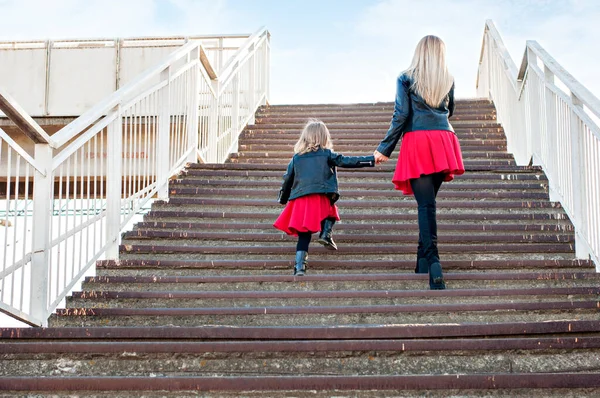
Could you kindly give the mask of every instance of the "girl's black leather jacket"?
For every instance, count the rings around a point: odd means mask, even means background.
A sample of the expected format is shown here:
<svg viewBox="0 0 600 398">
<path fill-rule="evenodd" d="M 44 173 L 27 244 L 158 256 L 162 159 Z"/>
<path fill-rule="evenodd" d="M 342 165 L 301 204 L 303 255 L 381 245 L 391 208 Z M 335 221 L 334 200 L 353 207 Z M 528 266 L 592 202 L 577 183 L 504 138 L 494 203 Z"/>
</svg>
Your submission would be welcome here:
<svg viewBox="0 0 600 398">
<path fill-rule="evenodd" d="M 376 164 L 373 155 L 361 157 L 351 156 L 344 156 L 331 151 L 330 149 L 324 149 L 320 148 L 315 151 L 308 152 L 300 155 L 295 154 L 289 164 L 286 172 L 283 177 L 283 181 L 278 200 L 280 204 L 285 204 L 289 200 L 310 194 L 321 193 L 327 194 L 330 198 L 333 205 L 339 198 L 338 185 L 336 167 L 351 168 L 372 167 Z"/>
<path fill-rule="evenodd" d="M 389 157 L 395 148 L 399 140 L 405 132 L 425 130 L 439 130 L 454 131 L 448 119 L 453 114 L 455 105 L 454 100 L 454 83 L 443 102 L 436 108 L 432 107 L 425 103 L 424 99 L 411 89 L 412 81 L 408 75 L 402 73 L 397 80 L 397 91 L 393 115 L 389 129 L 385 137 L 376 150 L 385 156 Z"/>
</svg>

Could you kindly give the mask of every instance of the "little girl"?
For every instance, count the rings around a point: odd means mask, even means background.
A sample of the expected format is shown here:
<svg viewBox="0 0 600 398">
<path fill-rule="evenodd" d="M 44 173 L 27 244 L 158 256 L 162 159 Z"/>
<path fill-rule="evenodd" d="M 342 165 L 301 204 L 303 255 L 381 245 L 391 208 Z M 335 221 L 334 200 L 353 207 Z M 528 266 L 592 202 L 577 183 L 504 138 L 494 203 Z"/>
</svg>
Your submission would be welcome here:
<svg viewBox="0 0 600 398">
<path fill-rule="evenodd" d="M 337 207 L 334 203 L 339 199 L 336 166 L 347 168 L 374 167 L 375 163 L 374 156 L 356 157 L 350 157 L 332 152 L 332 143 L 329 131 L 325 124 L 318 120 L 309 120 L 294 148 L 295 153 L 283 177 L 283 181 L 278 200 L 280 204 L 287 204 L 281 214 L 274 223 L 274 227 L 292 236 L 298 236 L 295 261 L 294 275 L 300 276 L 305 274 L 307 262 L 309 244 L 313 233 L 321 231 L 318 242 L 330 250 L 338 250 L 332 238 L 332 229 L 335 222 L 340 220 Z"/>
</svg>

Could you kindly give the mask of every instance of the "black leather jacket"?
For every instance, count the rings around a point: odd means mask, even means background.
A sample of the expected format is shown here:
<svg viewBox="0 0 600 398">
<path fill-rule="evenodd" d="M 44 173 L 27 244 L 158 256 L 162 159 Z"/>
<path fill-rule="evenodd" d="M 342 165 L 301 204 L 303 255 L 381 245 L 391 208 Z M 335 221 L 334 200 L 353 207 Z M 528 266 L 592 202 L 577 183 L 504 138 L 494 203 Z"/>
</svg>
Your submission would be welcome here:
<svg viewBox="0 0 600 398">
<path fill-rule="evenodd" d="M 333 152 L 329 149 L 320 149 L 302 154 L 295 154 L 289 164 L 286 172 L 283 177 L 283 181 L 278 200 L 280 204 L 285 204 L 289 200 L 310 194 L 321 193 L 327 194 L 330 198 L 332 204 L 339 199 L 338 185 L 336 167 L 350 168 L 373 167 L 375 164 L 374 155 L 364 157 L 346 156 Z"/>
<path fill-rule="evenodd" d="M 405 132 L 424 130 L 441 130 L 454 131 L 448 120 L 452 115 L 454 111 L 454 83 L 452 86 L 446 98 L 439 107 L 434 108 L 425 103 L 424 99 L 417 94 L 411 89 L 412 81 L 406 74 L 401 74 L 397 80 L 397 91 L 394 110 L 389 130 L 376 150 L 382 154 L 389 157 L 395 148 L 399 140 Z"/>
</svg>

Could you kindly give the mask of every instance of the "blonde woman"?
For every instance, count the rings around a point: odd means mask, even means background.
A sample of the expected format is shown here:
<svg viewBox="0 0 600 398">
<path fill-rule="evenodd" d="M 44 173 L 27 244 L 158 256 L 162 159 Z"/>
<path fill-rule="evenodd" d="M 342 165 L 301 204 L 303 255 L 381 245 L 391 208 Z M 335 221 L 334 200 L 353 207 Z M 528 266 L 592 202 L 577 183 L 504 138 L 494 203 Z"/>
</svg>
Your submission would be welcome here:
<svg viewBox="0 0 600 398">
<path fill-rule="evenodd" d="M 377 164 L 387 161 L 401 137 L 402 143 L 392 182 L 397 190 L 401 190 L 406 195 L 414 194 L 418 207 L 419 237 L 415 273 L 429 273 L 430 289 L 446 289 L 437 246 L 436 197 L 443 181 L 451 181 L 454 175 L 464 174 L 464 167 L 459 143 L 448 119 L 454 112 L 454 81 L 446 66 L 445 46 L 442 40 L 435 36 L 425 36 L 418 44 L 410 67 L 398 77 L 395 105 L 390 127 L 374 154 Z"/>
<path fill-rule="evenodd" d="M 350 157 L 334 153 L 330 132 L 324 123 L 318 120 L 310 120 L 305 126 L 294 148 L 295 153 L 289 164 L 283 177 L 283 181 L 278 200 L 280 204 L 287 204 L 281 214 L 274 223 L 274 227 L 290 235 L 298 236 L 294 270 L 294 275 L 300 276 L 305 275 L 308 255 L 308 249 L 312 234 L 321 231 L 318 242 L 330 250 L 338 250 L 332 238 L 332 229 L 335 222 L 340 220 L 337 207 L 334 203 L 339 199 L 338 185 L 336 167 L 354 168 L 367 167 L 373 167 L 375 163 L 374 156 L 356 157 Z"/>
</svg>

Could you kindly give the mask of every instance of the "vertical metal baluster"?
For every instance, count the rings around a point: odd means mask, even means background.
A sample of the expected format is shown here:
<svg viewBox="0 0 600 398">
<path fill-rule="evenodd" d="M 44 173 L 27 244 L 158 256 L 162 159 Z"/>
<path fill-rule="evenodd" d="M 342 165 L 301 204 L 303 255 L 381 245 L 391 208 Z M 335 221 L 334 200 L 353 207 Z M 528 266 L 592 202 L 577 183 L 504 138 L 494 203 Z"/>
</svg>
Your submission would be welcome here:
<svg viewBox="0 0 600 398">
<path fill-rule="evenodd" d="M 72 156 L 69 156 L 66 161 L 66 184 L 65 201 L 64 216 L 60 214 L 63 213 L 63 209 L 60 209 L 59 214 L 60 218 L 64 217 L 65 221 L 65 235 L 69 230 L 69 210 L 71 178 L 71 168 Z M 69 239 L 65 237 L 64 242 L 64 266 L 62 270 L 64 276 L 62 277 L 66 278 L 66 270 L 68 266 L 68 250 Z M 57 267 L 56 283 L 57 295 L 60 291 L 59 285 L 60 281 L 60 276 L 61 268 L 60 270 L 60 263 Z"/>
<path fill-rule="evenodd" d="M 127 156 L 128 162 L 128 170 L 129 190 L 125 196 L 126 200 L 126 218 L 131 211 L 132 206 L 133 186 L 133 158 L 132 154 L 133 150 L 133 112 L 131 107 L 128 111 L 129 115 L 128 142 L 129 143 Z"/>
<path fill-rule="evenodd" d="M 16 261 L 17 250 L 16 246 L 17 242 L 17 233 L 16 229 L 18 224 L 17 223 L 18 210 L 19 194 L 19 177 L 20 169 L 21 157 L 17 152 L 16 157 L 16 168 L 14 182 L 15 180 L 14 197 L 14 212 L 13 225 L 15 229 L 13 232 L 13 251 L 12 262 L 15 263 Z M 12 272 L 11 283 L 11 294 L 10 305 L 14 307 L 15 290 L 14 290 L 16 274 L 16 270 Z M 7 246 L 4 250 L 8 250 Z"/>
<path fill-rule="evenodd" d="M 91 167 L 91 143 L 91 139 L 86 143 L 87 151 L 88 155 L 85 163 L 87 171 L 87 177 L 86 186 L 87 190 L 86 207 L 86 223 L 88 223 L 90 219 L 91 208 L 90 204 L 91 174 L 90 175 Z M 87 225 L 85 229 L 86 233 L 85 248 L 86 246 L 85 264 L 82 266 L 85 267 L 90 259 L 90 254 L 89 256 L 91 242 L 90 241 L 90 230 L 91 226 Z M 82 265 L 81 263 L 80 268 L 81 270 Z"/>
<path fill-rule="evenodd" d="M 27 239 L 27 233 L 29 214 L 28 215 L 29 201 L 29 185 L 30 165 L 27 161 L 25 164 L 25 190 L 24 199 L 25 203 L 24 214 L 23 244 L 23 249 L 22 258 L 24 259 L 28 252 L 27 247 L 28 240 Z M 26 267 L 27 263 L 25 261 L 22 268 L 21 277 L 21 284 L 20 289 L 21 293 L 20 298 L 19 309 L 23 311 L 24 301 L 24 293 L 26 274 Z"/>
<path fill-rule="evenodd" d="M 10 187 L 11 176 L 12 160 L 12 148 L 7 144 L 7 185 L 6 192 L 5 221 L 5 225 L 8 226 L 9 219 L 10 201 L 11 188 Z M 3 298 L 6 293 L 5 286 L 6 278 L 2 278 L 2 288 L 0 293 Z M 8 250 L 3 250 L 4 254 L 3 269 L 5 269 L 8 263 L 7 259 L 8 254 Z M 5 235 L 4 244 L 4 248 L 8 248 L 8 229 Z M 5 299 L 1 300 L 4 301 Z"/>
<path fill-rule="evenodd" d="M 106 213 L 105 209 L 106 205 L 106 200 L 104 197 L 104 185 L 107 178 L 107 174 L 104 168 L 104 160 L 105 150 L 104 141 L 104 137 L 107 132 L 105 129 L 100 136 L 100 148 L 101 152 L 100 157 L 100 172 L 102 177 L 100 179 L 100 212 L 105 214 L 100 220 L 100 235 L 101 247 L 105 244 L 106 240 L 104 237 L 104 227 L 106 219 Z"/>
<path fill-rule="evenodd" d="M 94 179 L 93 210 L 93 215 L 94 217 L 98 216 L 97 206 L 98 176 L 98 143 L 97 135 L 95 135 L 93 139 L 94 141 Z M 93 244 L 93 254 L 94 256 L 98 253 L 97 248 L 97 241 L 98 237 L 97 235 L 98 225 L 98 221 L 94 221 L 93 239 L 94 243 Z M 99 134 L 103 134 L 102 130 Z"/>
<path fill-rule="evenodd" d="M 58 168 L 59 177 L 58 194 L 58 211 L 56 216 L 57 218 L 58 228 L 57 237 L 62 237 L 62 224 L 63 218 L 62 214 L 63 204 L 63 177 L 64 161 Z M 57 244 L 56 257 L 57 281 L 59 272 L 61 256 L 61 248 L 64 247 L 64 240 L 61 239 Z M 67 178 L 66 185 L 68 186 L 69 182 Z M 52 265 L 50 265 L 50 270 L 52 270 Z M 64 228 L 67 230 L 69 229 L 66 227 Z M 66 250 L 65 253 L 66 256 Z"/>
<path fill-rule="evenodd" d="M 149 131 L 149 117 L 150 111 L 149 106 L 151 102 L 152 94 L 145 98 L 144 105 L 144 153 L 143 157 L 144 161 L 144 176 L 143 183 L 144 189 L 147 189 L 149 185 L 149 162 L 148 153 Z"/>
<path fill-rule="evenodd" d="M 74 229 L 76 227 L 77 213 L 77 201 L 78 193 L 77 195 L 78 186 L 78 182 L 77 178 L 79 174 L 80 170 L 78 170 L 79 163 L 78 160 L 78 151 L 74 151 L 73 156 L 73 207 L 72 224 L 71 229 Z M 71 259 L 71 269 L 73 268 L 76 255 L 76 246 L 75 235 L 71 235 L 73 249 Z M 63 289 L 67 283 L 67 278 L 66 278 L 68 266 L 65 270 L 65 285 L 63 285 Z"/>
</svg>

